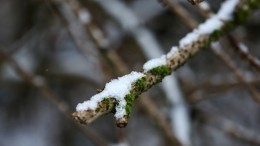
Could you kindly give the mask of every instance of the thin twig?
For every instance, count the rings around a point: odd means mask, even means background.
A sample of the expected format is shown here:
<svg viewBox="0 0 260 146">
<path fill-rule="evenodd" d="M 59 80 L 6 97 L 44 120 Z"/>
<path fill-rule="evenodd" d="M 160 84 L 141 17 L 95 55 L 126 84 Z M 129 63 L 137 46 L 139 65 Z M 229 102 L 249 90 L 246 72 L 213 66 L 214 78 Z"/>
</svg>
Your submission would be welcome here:
<svg viewBox="0 0 260 146">
<path fill-rule="evenodd" d="M 192 86 L 184 88 L 184 92 L 185 91 L 187 95 L 187 99 L 189 103 L 196 103 L 204 99 L 206 99 L 210 96 L 208 95 L 217 94 L 221 94 L 221 93 L 229 91 L 231 89 L 235 88 L 244 87 L 244 83 L 243 85 L 240 81 L 232 81 L 225 80 L 221 81 L 216 84 L 209 81 L 200 83 L 197 83 L 196 86 Z M 247 84 L 251 84 L 254 86 L 259 86 L 260 84 L 260 79 L 258 78 L 254 78 L 256 79 L 248 80 L 247 79 Z"/>
<path fill-rule="evenodd" d="M 239 81 L 243 84 L 244 84 L 244 85 L 250 93 L 256 102 L 257 101 L 259 104 L 260 100 L 260 95 L 256 88 L 250 84 L 248 84 L 246 80 L 243 75 L 243 74 L 238 68 L 231 58 L 223 51 L 219 43 L 215 44 L 212 44 L 212 50 L 217 57 L 219 57 L 219 59 L 223 61 L 227 66 L 228 67 L 229 67 L 236 76 Z"/>
<path fill-rule="evenodd" d="M 260 134 L 253 131 L 247 128 L 232 121 L 217 115 L 196 109 L 197 116 L 206 123 L 216 127 L 220 129 L 230 136 L 239 140 L 242 141 L 255 145 L 260 146 Z"/>
<path fill-rule="evenodd" d="M 257 71 L 260 73 L 260 60 L 252 55 L 250 53 L 246 45 L 241 42 L 238 42 L 233 36 L 229 35 L 227 36 L 229 37 L 227 37 L 229 41 L 233 47 L 231 47 L 232 49 L 240 55 L 241 59 L 245 61 L 252 67 Z"/>
<path fill-rule="evenodd" d="M 191 29 L 195 28 L 199 25 L 197 21 L 194 20 L 196 19 L 193 19 L 191 15 L 177 2 L 173 0 L 161 0 L 162 3 L 167 6 L 170 11 L 175 14 L 177 14 L 182 22 Z"/>
</svg>

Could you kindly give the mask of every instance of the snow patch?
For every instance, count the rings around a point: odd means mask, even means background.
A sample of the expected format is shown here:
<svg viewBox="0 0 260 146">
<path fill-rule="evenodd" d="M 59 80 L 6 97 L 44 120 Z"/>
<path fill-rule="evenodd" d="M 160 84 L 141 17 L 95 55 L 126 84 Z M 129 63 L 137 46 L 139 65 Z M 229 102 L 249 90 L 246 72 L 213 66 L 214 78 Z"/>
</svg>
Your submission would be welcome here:
<svg viewBox="0 0 260 146">
<path fill-rule="evenodd" d="M 221 5 L 221 7 L 219 11 L 218 12 L 217 17 L 222 20 L 227 20 L 227 21 L 232 19 L 233 18 L 232 15 L 235 10 L 236 5 L 238 4 L 239 0 L 228 0 L 224 2 Z"/>
<path fill-rule="evenodd" d="M 143 66 L 144 72 L 147 72 L 152 69 L 160 66 L 166 65 L 167 62 L 166 55 L 162 55 L 162 56 L 158 58 L 152 59 L 146 62 Z"/>
<path fill-rule="evenodd" d="M 107 83 L 104 90 L 98 94 L 95 95 L 91 97 L 91 99 L 82 103 L 79 103 L 76 108 L 77 111 L 82 111 L 90 109 L 93 110 L 97 109 L 98 103 L 107 98 L 115 98 L 118 103 L 118 105 L 116 105 L 116 111 L 115 115 L 116 119 L 118 119 L 124 117 L 126 114 L 125 108 L 126 104 L 125 96 L 130 93 L 132 83 L 136 82 L 137 80 L 145 76 L 143 75 L 145 74 L 138 72 L 131 72 L 131 73 L 122 77 L 120 77 L 117 79 L 112 80 L 111 82 Z"/>
<path fill-rule="evenodd" d="M 223 25 L 224 24 L 223 21 L 227 21 L 232 19 L 233 18 L 232 15 L 239 0 L 228 0 L 224 2 L 223 3 L 220 9 L 217 14 L 212 16 L 204 23 L 198 26 L 198 28 L 193 30 L 192 32 L 187 34 L 185 37 L 180 40 L 179 44 L 181 48 L 182 48 L 187 45 L 190 44 L 195 41 L 199 39 L 197 38 L 202 35 L 207 35 L 212 33 L 216 30 L 220 29 Z"/>
<path fill-rule="evenodd" d="M 169 58 L 174 55 L 178 53 L 179 51 L 178 47 L 177 46 L 173 46 L 169 52 L 167 53 L 166 57 Z"/>
</svg>

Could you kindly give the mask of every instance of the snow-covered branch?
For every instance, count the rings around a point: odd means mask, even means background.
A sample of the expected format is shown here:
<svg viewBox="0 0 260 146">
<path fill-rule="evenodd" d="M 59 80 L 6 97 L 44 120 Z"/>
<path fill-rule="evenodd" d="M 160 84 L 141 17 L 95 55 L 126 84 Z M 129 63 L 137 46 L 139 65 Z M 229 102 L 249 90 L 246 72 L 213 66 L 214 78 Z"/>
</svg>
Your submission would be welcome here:
<svg viewBox="0 0 260 146">
<path fill-rule="evenodd" d="M 110 83 L 107 83 L 103 91 L 95 95 L 89 100 L 77 105 L 77 111 L 73 113 L 74 119 L 86 124 L 91 122 L 102 115 L 111 112 L 115 113 L 118 127 L 123 127 L 127 125 L 127 123 L 133 103 L 139 94 L 147 90 L 157 83 L 161 82 L 164 77 L 172 73 L 172 71 L 177 69 L 185 63 L 190 58 L 195 55 L 204 48 L 205 48 L 213 41 L 218 39 L 221 35 L 235 26 L 239 24 L 236 23 L 243 21 L 250 12 L 255 8 L 259 7 L 259 0 L 250 0 L 246 1 L 232 0 L 228 0 L 223 3 L 218 13 L 212 16 L 204 23 L 180 40 L 179 46 L 173 46 L 169 53 L 158 58 L 153 59 L 145 63 L 143 68 L 144 72 L 133 72 L 127 75 L 111 81 Z"/>
</svg>

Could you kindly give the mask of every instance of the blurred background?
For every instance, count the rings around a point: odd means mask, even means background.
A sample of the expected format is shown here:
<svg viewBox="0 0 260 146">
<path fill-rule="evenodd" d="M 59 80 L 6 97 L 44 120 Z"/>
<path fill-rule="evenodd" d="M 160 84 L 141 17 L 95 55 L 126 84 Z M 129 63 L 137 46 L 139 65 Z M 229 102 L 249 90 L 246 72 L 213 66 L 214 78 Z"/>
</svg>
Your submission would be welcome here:
<svg viewBox="0 0 260 146">
<path fill-rule="evenodd" d="M 169 51 L 172 46 L 177 46 L 180 39 L 198 24 L 205 21 L 206 17 L 210 12 L 205 3 L 199 6 L 192 5 L 185 0 L 24 0 L 0 0 L 0 146 L 7 146 L 113 146 L 207 146 L 249 146 L 260 145 L 260 109 L 259 105 L 260 93 L 260 65 L 259 61 L 260 53 L 260 10 L 253 12 L 245 23 L 220 39 L 220 45 L 204 50 L 191 59 L 171 76 L 165 78 L 161 84 L 155 86 L 136 100 L 127 128 L 121 129 L 117 128 L 112 114 L 99 118 L 90 125 L 82 126 L 73 120 L 70 116 L 78 103 L 88 99 L 93 95 L 97 93 L 97 89 L 102 89 L 108 81 L 122 75 L 127 74 L 133 70 L 142 72 L 142 66 L 146 61 Z M 212 11 L 216 14 L 222 0 L 208 0 Z"/>
</svg>

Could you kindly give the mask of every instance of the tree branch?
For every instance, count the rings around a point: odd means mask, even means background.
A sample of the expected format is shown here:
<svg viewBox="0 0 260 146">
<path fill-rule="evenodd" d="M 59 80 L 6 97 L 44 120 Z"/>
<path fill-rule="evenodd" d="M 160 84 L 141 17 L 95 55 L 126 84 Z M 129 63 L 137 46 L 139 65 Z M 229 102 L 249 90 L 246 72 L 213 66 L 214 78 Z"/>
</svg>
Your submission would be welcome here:
<svg viewBox="0 0 260 146">
<path fill-rule="evenodd" d="M 190 58 L 195 55 L 204 48 L 208 47 L 209 44 L 217 39 L 226 32 L 230 30 L 246 19 L 246 18 L 252 11 L 260 6 L 260 0 L 235 1 L 239 3 L 235 3 L 234 4 L 235 0 L 227 0 L 220 10 L 217 15 L 212 16 L 211 18 L 201 25 L 191 33 L 190 33 L 179 42 L 179 47 L 173 47 L 171 51 L 167 55 L 148 61 L 144 66 L 144 70 L 141 74 L 143 75 L 131 83 L 131 88 L 128 93 L 125 97 L 115 96 L 111 97 L 110 91 L 107 90 L 107 85 L 102 92 L 96 95 L 88 101 L 78 105 L 77 111 L 72 114 L 73 118 L 83 123 L 88 124 L 97 118 L 101 116 L 110 112 L 116 113 L 120 105 L 120 109 L 125 108 L 125 112 L 122 117 L 117 117 L 117 123 L 118 127 L 124 127 L 127 125 L 127 121 L 130 115 L 130 111 L 133 104 L 138 95 L 147 90 L 157 83 L 161 82 L 164 77 L 172 73 L 172 71 L 176 70 L 180 67 Z M 118 97 L 120 97 L 120 100 L 125 100 L 126 104 L 123 108 L 118 101 Z M 121 86 L 125 84 L 119 81 L 123 78 L 122 77 L 119 78 L 117 86 Z M 218 23 L 218 26 L 211 26 L 213 21 L 214 22 Z M 229 5 L 228 9 L 230 10 L 234 9 L 234 11 L 227 11 L 225 5 Z M 94 103 L 90 107 L 90 103 Z"/>
</svg>

